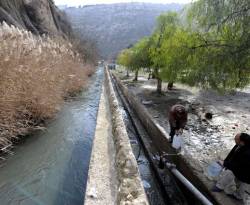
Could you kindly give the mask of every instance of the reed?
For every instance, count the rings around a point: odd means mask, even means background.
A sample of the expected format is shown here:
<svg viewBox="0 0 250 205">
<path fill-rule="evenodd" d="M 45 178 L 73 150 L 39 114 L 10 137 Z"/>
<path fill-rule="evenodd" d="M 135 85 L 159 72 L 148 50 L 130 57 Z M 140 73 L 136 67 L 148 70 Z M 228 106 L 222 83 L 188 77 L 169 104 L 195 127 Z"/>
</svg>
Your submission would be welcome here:
<svg viewBox="0 0 250 205">
<path fill-rule="evenodd" d="M 85 64 L 78 53 L 74 51 L 73 46 L 65 40 L 52 38 L 45 36 L 34 36 L 31 32 L 7 25 L 5 22 L 0 25 L 0 116 L 0 150 L 10 146 L 13 140 L 19 136 L 24 136 L 32 130 L 40 128 L 40 123 L 49 118 L 52 118 L 60 108 L 65 98 L 81 90 L 86 84 L 88 77 L 93 71 L 93 66 Z"/>
</svg>

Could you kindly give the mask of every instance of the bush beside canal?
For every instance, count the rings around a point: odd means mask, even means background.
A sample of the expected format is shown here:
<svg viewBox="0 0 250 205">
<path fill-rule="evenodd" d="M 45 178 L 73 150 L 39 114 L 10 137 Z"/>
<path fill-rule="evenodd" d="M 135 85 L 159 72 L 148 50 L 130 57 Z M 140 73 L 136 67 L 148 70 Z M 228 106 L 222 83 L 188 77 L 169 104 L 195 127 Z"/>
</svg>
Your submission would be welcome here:
<svg viewBox="0 0 250 205">
<path fill-rule="evenodd" d="M 5 147 L 11 145 L 13 139 L 15 139 L 19 136 L 25 135 L 34 129 L 39 128 L 39 124 L 45 120 L 53 117 L 60 108 L 65 98 L 80 91 L 86 84 L 87 78 L 94 70 L 92 65 L 88 64 L 84 64 L 81 55 L 76 52 L 71 44 L 65 40 L 61 39 L 55 39 L 44 36 L 36 36 L 31 33 L 3 23 L 0 26 L 0 39 L 1 43 L 0 52 L 0 150 Z"/>
</svg>

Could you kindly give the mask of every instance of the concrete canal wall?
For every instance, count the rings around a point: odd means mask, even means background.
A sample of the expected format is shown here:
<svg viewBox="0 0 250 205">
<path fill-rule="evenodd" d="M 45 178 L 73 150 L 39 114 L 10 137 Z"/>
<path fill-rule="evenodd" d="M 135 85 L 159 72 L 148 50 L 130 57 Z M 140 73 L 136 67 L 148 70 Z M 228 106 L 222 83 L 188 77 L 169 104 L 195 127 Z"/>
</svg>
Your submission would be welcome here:
<svg viewBox="0 0 250 205">
<path fill-rule="evenodd" d="M 85 204 L 88 205 L 110 205 L 114 204 L 123 205 L 148 205 L 148 201 L 143 186 L 140 176 L 136 160 L 133 154 L 129 139 L 119 106 L 108 71 L 105 69 L 105 77 L 104 90 L 100 104 L 97 122 L 96 134 L 93 147 L 88 180 L 87 191 L 85 199 Z M 113 171 L 106 171 L 111 169 L 114 167 Z"/>
<path fill-rule="evenodd" d="M 118 188 L 117 203 L 123 205 L 127 204 L 142 205 L 147 205 L 148 203 L 147 199 L 142 183 L 138 169 L 137 163 L 132 151 L 125 125 L 123 121 L 122 114 L 120 109 L 118 103 L 112 84 L 108 70 L 105 70 L 105 84 L 107 95 L 109 99 L 109 104 L 112 117 L 112 124 L 113 138 L 116 150 L 116 164 L 118 180 Z"/>
<path fill-rule="evenodd" d="M 107 98 L 103 87 L 100 101 L 95 134 L 92 151 L 90 164 L 89 168 L 87 186 L 85 198 L 85 205 L 116 205 L 117 189 L 117 178 L 115 166 L 115 147 L 114 147 L 112 131 L 110 120 L 110 115 L 107 102 Z"/>
<path fill-rule="evenodd" d="M 105 69 L 105 81 L 98 114 L 97 125 L 89 172 L 87 190 L 85 201 L 85 205 L 113 205 L 117 204 L 122 205 L 147 205 L 148 201 L 141 180 L 136 160 L 133 154 L 129 139 L 115 92 L 112 83 L 109 71 Z M 191 182 L 214 204 L 228 204 L 226 205 L 240 204 L 219 193 L 212 193 L 210 190 L 213 183 L 206 178 L 203 173 L 196 170 L 191 157 L 183 155 L 176 155 L 176 151 L 171 146 L 168 142 L 169 135 L 164 128 L 163 128 L 155 121 L 135 95 L 129 91 L 127 87 L 123 85 L 122 81 L 114 75 L 112 77 L 127 100 L 131 109 L 135 112 L 148 133 L 151 137 L 153 142 L 158 149 L 160 154 L 167 153 L 171 155 L 167 157 L 170 163 L 174 163 L 179 171 Z"/>
</svg>

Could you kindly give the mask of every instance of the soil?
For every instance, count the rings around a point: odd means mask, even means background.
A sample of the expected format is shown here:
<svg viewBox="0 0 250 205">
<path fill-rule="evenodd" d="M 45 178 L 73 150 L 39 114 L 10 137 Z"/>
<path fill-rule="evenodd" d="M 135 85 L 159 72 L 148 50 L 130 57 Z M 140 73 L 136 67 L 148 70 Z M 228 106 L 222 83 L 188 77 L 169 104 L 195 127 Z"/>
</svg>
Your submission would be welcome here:
<svg viewBox="0 0 250 205">
<path fill-rule="evenodd" d="M 125 78 L 125 73 L 117 72 L 124 83 L 139 99 L 156 121 L 169 132 L 168 113 L 171 106 L 178 103 L 184 105 L 188 110 L 188 122 L 183 134 L 184 144 L 184 154 L 194 162 L 194 168 L 198 171 L 205 171 L 208 165 L 215 160 L 223 160 L 235 144 L 234 137 L 238 132 L 249 132 L 250 122 L 250 88 L 223 95 L 210 90 L 202 90 L 178 84 L 175 84 L 173 90 L 169 91 L 167 89 L 167 83 L 163 83 L 163 93 L 160 95 L 156 93 L 156 87 L 157 83 L 155 79 L 147 80 L 147 77 L 140 76 L 137 82 L 132 81 L 133 77 Z M 213 119 L 206 119 L 205 115 L 208 117 Z"/>
</svg>

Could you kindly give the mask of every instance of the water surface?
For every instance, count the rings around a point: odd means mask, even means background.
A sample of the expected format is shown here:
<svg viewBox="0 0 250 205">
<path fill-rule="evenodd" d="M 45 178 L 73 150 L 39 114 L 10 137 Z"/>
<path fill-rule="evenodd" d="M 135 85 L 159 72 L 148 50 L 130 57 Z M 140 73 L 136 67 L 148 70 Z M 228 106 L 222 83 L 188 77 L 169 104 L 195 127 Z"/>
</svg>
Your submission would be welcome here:
<svg viewBox="0 0 250 205">
<path fill-rule="evenodd" d="M 100 67 L 90 80 L 90 85 L 82 94 L 73 101 L 67 102 L 57 116 L 56 119 L 49 123 L 47 129 L 27 138 L 24 143 L 17 146 L 14 150 L 14 155 L 9 157 L 0 169 L 0 205 L 82 205 L 84 202 L 84 194 L 86 186 L 88 167 L 90 159 L 92 143 L 96 125 L 96 120 L 103 78 L 103 69 Z"/>
</svg>

